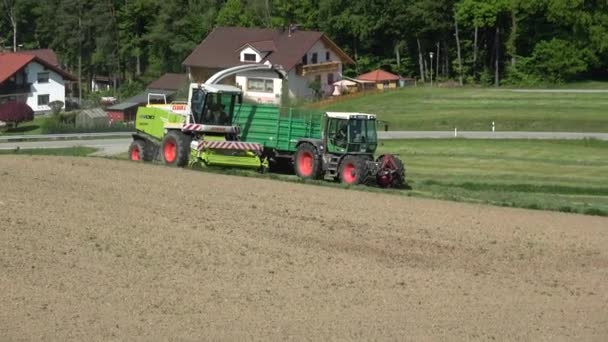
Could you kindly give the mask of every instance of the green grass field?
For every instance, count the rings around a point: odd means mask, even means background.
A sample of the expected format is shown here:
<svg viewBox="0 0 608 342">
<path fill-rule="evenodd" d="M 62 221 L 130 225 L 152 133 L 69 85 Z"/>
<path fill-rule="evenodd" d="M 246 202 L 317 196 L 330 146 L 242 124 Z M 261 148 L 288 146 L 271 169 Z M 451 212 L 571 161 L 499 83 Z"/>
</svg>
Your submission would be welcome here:
<svg viewBox="0 0 608 342">
<path fill-rule="evenodd" d="M 17 154 L 26 155 L 43 155 L 66 156 L 87 156 L 97 151 L 97 149 L 89 147 L 71 147 L 69 148 L 59 148 L 37 149 L 22 149 L 0 150 L 0 155 L 13 155 Z"/>
<path fill-rule="evenodd" d="M 452 130 L 456 127 L 462 131 L 489 131 L 494 120 L 497 131 L 558 131 L 581 132 L 608 132 L 608 93 L 519 93 L 507 89 L 471 88 L 435 88 L 411 87 L 374 95 L 367 95 L 328 105 L 321 109 L 328 110 L 365 112 L 378 114 L 380 120 L 389 122 L 389 130 Z"/>
<path fill-rule="evenodd" d="M 543 209 L 601 215 L 608 215 L 608 142 L 593 140 L 574 141 L 480 140 L 448 139 L 450 140 L 403 140 L 383 142 L 379 151 L 397 153 L 406 165 L 408 180 L 413 188 L 410 194 L 425 197 L 536 209 Z"/>
</svg>

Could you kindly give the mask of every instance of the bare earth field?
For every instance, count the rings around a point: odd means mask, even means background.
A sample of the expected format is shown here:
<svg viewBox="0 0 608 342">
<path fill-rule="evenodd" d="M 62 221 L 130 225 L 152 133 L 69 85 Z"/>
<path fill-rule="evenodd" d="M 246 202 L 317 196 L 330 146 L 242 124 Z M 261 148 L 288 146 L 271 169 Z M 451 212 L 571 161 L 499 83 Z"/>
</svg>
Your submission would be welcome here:
<svg viewBox="0 0 608 342">
<path fill-rule="evenodd" d="M 608 341 L 608 218 L 473 205 L 221 175 L 95 158 L 0 156 L 0 341 L 37 340 L 144 340 L 487 340 Z"/>
</svg>

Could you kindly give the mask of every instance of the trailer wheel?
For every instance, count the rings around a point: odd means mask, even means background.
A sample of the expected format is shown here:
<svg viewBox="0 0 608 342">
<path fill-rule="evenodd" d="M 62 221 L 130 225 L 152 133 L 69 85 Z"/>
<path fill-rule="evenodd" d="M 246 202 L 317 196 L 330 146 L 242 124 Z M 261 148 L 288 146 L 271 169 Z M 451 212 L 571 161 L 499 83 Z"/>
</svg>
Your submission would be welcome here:
<svg viewBox="0 0 608 342">
<path fill-rule="evenodd" d="M 340 165 L 339 172 L 339 177 L 341 182 L 349 185 L 366 184 L 369 174 L 369 169 L 366 160 L 362 158 L 354 156 L 345 156 Z"/>
<path fill-rule="evenodd" d="M 189 164 L 188 163 L 190 152 L 190 147 L 191 137 L 179 131 L 172 130 L 163 138 L 161 153 L 165 164 L 183 167 Z"/>
<path fill-rule="evenodd" d="M 381 166 L 380 173 L 376 177 L 377 184 L 382 187 L 389 188 L 407 188 L 405 180 L 405 168 L 403 163 L 400 159 L 393 155 L 387 154 L 388 155 L 383 155 L 377 158 L 376 162 L 378 162 Z"/>
<path fill-rule="evenodd" d="M 319 179 L 322 170 L 320 157 L 319 157 L 315 148 L 311 144 L 305 143 L 299 146 L 297 151 L 295 155 L 295 159 L 294 161 L 296 174 L 300 177 L 306 179 Z"/>
</svg>

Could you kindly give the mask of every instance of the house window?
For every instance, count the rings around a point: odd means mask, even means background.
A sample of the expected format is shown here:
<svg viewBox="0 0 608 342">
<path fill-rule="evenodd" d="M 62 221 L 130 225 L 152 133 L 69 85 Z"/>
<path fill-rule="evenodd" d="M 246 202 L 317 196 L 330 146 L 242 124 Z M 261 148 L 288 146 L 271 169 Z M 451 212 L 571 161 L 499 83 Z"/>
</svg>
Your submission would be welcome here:
<svg viewBox="0 0 608 342">
<path fill-rule="evenodd" d="M 256 92 L 260 92 L 273 93 L 274 91 L 274 87 L 273 80 L 271 79 L 267 79 L 249 78 L 247 81 L 247 90 L 249 91 Z"/>
<path fill-rule="evenodd" d="M 302 58 L 302 63 L 303 65 L 307 65 L 308 63 L 308 56 L 306 53 Z"/>
<path fill-rule="evenodd" d="M 315 53 L 312 53 L 311 63 L 313 64 L 317 64 L 318 62 L 318 55 L 315 51 Z"/>
<path fill-rule="evenodd" d="M 247 62 L 256 62 L 256 56 L 255 54 L 245 53 L 243 56 L 243 60 Z"/>
<path fill-rule="evenodd" d="M 44 106 L 49 104 L 49 96 L 48 94 L 46 95 L 38 95 L 38 106 Z"/>
<path fill-rule="evenodd" d="M 40 83 L 48 83 L 49 81 L 49 72 L 41 72 L 37 74 L 37 82 Z"/>
<path fill-rule="evenodd" d="M 327 84 L 334 84 L 334 74 L 330 73 L 328 74 L 327 75 Z"/>
<path fill-rule="evenodd" d="M 331 61 L 330 52 L 328 51 L 326 51 L 325 59 L 327 62 Z"/>
</svg>

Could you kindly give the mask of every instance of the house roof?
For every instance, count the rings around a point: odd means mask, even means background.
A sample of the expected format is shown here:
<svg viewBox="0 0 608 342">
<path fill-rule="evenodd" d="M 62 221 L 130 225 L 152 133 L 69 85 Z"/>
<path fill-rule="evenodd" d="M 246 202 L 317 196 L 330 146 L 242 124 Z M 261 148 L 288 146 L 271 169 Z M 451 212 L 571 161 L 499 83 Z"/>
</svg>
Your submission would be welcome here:
<svg viewBox="0 0 608 342">
<path fill-rule="evenodd" d="M 147 88 L 153 89 L 176 90 L 178 90 L 188 83 L 188 75 L 186 74 L 166 73 L 158 79 L 149 84 Z"/>
<path fill-rule="evenodd" d="M 111 111 L 115 110 L 120 111 L 136 106 L 142 105 L 146 105 L 148 102 L 148 94 L 159 94 L 164 95 L 168 98 L 174 95 L 176 91 L 170 90 L 158 89 L 154 89 L 148 88 L 143 92 L 139 94 L 132 97 L 126 99 L 117 104 L 111 106 L 106 109 Z"/>
<path fill-rule="evenodd" d="M 35 55 L 37 57 L 48 62 L 50 64 L 54 66 L 59 67 L 60 65 L 57 56 L 53 50 L 51 49 L 37 49 L 33 50 L 29 50 L 19 51 L 22 53 Z"/>
<path fill-rule="evenodd" d="M 357 77 L 357 80 L 366 81 L 378 82 L 389 81 L 395 81 L 400 79 L 400 76 L 390 73 L 380 69 L 379 69 L 363 74 Z"/>
<path fill-rule="evenodd" d="M 0 53 L 0 84 L 2 83 L 21 70 L 31 62 L 36 62 L 61 75 L 65 79 L 75 81 L 76 77 L 68 73 L 57 66 L 52 64 L 48 61 L 30 53 Z"/>
<path fill-rule="evenodd" d="M 232 27 L 218 27 L 211 32 L 194 50 L 184 61 L 183 65 L 190 67 L 226 68 L 246 63 L 240 61 L 240 56 L 236 51 L 248 44 L 260 51 L 271 51 L 261 62 L 268 60 L 272 63 L 281 65 L 287 72 L 298 64 L 314 44 L 321 40 L 337 53 L 345 63 L 354 63 L 354 61 L 332 41 L 321 32 L 296 30 L 290 34 L 288 31 L 272 29 Z"/>
<path fill-rule="evenodd" d="M 273 52 L 277 50 L 276 45 L 275 45 L 273 40 L 265 40 L 261 41 L 258 41 L 245 44 L 245 45 L 249 45 L 255 49 L 260 52 Z"/>
</svg>

